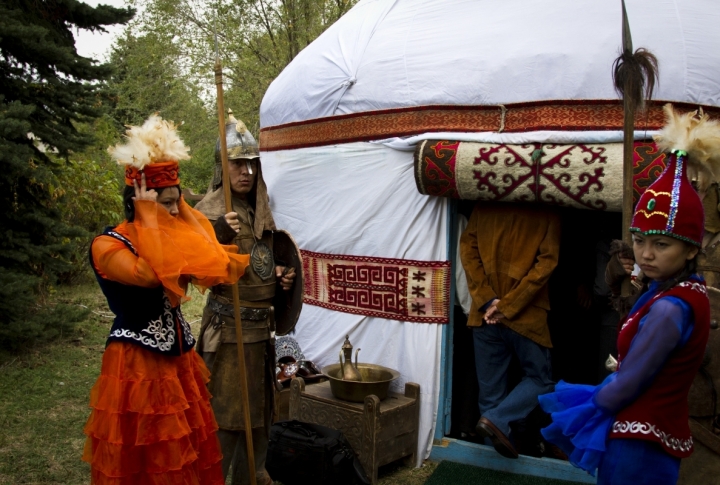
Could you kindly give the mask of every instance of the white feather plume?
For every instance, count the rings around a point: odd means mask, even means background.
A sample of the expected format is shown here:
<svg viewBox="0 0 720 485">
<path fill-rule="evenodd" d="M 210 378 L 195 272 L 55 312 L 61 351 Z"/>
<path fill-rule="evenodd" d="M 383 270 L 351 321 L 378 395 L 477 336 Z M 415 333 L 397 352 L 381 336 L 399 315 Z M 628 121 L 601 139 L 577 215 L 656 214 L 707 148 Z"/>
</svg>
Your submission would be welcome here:
<svg viewBox="0 0 720 485">
<path fill-rule="evenodd" d="M 715 120 L 710 120 L 708 115 L 701 110 L 682 114 L 675 112 L 672 105 L 668 103 L 664 107 L 666 118 L 666 125 L 660 133 L 654 137 L 659 148 L 664 151 L 683 150 L 688 153 L 688 174 L 691 179 L 697 181 L 698 191 L 703 194 L 711 183 L 715 181 L 720 181 L 720 124 Z"/>
<path fill-rule="evenodd" d="M 174 122 L 163 120 L 157 113 L 152 115 L 140 126 L 128 126 L 124 142 L 108 148 L 111 157 L 121 165 L 131 165 L 138 169 L 142 169 L 151 163 L 185 160 L 190 158 L 189 149 L 179 137 Z"/>
</svg>

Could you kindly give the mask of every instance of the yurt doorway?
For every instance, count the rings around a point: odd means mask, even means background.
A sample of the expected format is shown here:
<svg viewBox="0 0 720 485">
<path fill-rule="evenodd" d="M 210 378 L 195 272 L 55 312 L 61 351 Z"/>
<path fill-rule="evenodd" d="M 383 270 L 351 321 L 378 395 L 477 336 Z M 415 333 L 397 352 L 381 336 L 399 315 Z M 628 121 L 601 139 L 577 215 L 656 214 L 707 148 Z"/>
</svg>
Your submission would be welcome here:
<svg viewBox="0 0 720 485">
<path fill-rule="evenodd" d="M 559 262 L 550 281 L 551 310 L 547 316 L 553 342 L 552 361 L 554 379 L 577 383 L 597 384 L 608 374 L 603 365 L 607 354 L 614 350 L 618 316 L 608 305 L 608 289 L 604 283 L 604 269 L 609 258 L 610 240 L 621 238 L 621 214 L 617 213 L 571 209 L 557 209 L 561 217 L 562 229 Z M 452 365 L 450 419 L 446 421 L 445 435 L 467 441 L 482 442 L 475 435 L 475 425 L 479 418 L 477 403 L 478 388 L 475 371 L 472 332 L 466 325 L 467 318 L 459 302 L 460 298 L 456 297 L 452 317 Z M 548 453 L 539 442 L 538 428 L 545 425 L 543 413 L 535 412 L 524 422 L 518 422 L 513 430 L 521 453 L 531 456 L 541 456 Z M 456 249 L 458 236 L 463 218 L 469 218 L 475 204 L 473 201 L 458 201 L 453 204 L 453 227 L 451 241 L 453 266 L 461 265 Z M 510 379 L 516 382 L 523 376 L 517 364 L 510 372 Z"/>
</svg>

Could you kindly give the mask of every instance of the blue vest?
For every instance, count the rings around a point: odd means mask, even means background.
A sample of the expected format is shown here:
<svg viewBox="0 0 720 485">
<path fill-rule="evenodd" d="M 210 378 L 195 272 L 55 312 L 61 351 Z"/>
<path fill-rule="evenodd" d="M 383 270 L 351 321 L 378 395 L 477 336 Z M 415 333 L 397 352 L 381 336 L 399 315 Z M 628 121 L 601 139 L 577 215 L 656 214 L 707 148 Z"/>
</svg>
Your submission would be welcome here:
<svg viewBox="0 0 720 485">
<path fill-rule="evenodd" d="M 173 309 L 161 285 L 153 288 L 147 288 L 119 283 L 101 277 L 94 265 L 91 245 L 90 262 L 102 291 L 106 297 L 111 310 L 116 316 L 106 344 L 115 341 L 123 341 L 139 345 L 149 350 L 169 355 L 177 356 L 192 349 L 195 343 L 190 327 L 183 316 L 179 305 Z M 137 256 L 137 252 L 128 239 L 108 227 L 102 235 L 115 238 L 123 242 L 130 251 Z"/>
</svg>

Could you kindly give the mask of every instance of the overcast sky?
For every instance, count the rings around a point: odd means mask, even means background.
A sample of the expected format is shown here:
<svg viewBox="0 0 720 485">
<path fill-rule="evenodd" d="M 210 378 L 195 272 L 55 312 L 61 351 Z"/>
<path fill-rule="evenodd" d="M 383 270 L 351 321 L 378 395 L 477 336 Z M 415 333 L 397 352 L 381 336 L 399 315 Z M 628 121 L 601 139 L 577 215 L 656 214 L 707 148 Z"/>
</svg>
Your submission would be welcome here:
<svg viewBox="0 0 720 485">
<path fill-rule="evenodd" d="M 79 55 L 86 57 L 92 57 L 102 62 L 109 53 L 111 45 L 113 41 L 122 31 L 124 27 L 123 25 L 107 27 L 108 34 L 100 33 L 93 33 L 86 30 L 73 31 L 76 41 L 76 48 Z M 125 0 L 82 0 L 86 3 L 92 6 L 96 6 L 100 4 L 110 5 L 116 7 L 122 7 L 126 6 Z"/>
</svg>

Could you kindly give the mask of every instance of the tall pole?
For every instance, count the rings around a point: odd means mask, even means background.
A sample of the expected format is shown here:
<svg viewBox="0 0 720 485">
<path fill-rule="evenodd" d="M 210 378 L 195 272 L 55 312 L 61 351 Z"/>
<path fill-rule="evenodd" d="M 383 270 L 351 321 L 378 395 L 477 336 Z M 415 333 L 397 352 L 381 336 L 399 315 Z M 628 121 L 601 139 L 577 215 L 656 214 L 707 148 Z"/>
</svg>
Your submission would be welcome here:
<svg viewBox="0 0 720 485">
<path fill-rule="evenodd" d="M 252 437 L 252 427 L 250 413 L 246 366 L 244 352 L 240 306 L 239 289 L 237 284 L 232 284 L 232 291 L 239 369 L 241 394 L 245 427 L 246 446 L 248 455 L 247 459 L 251 485 L 256 485 L 255 461 Z M 227 147 L 225 127 L 225 113 L 223 95 L 223 88 L 222 65 L 216 48 L 216 58 L 214 67 L 217 96 L 220 148 L 222 168 L 222 182 L 225 202 L 226 212 L 233 212 L 227 152 Z"/>
<path fill-rule="evenodd" d="M 631 245 L 632 241 L 629 229 L 631 224 L 634 207 L 633 206 L 633 164 L 634 142 L 634 116 L 635 106 L 632 106 L 629 94 L 631 89 L 630 79 L 628 76 L 625 81 L 623 100 L 624 119 L 623 134 L 623 189 L 622 222 L 622 236 L 623 240 L 626 244 Z M 632 55 L 633 50 L 632 41 L 624 0 L 622 2 L 622 33 L 623 53 Z"/>
</svg>

